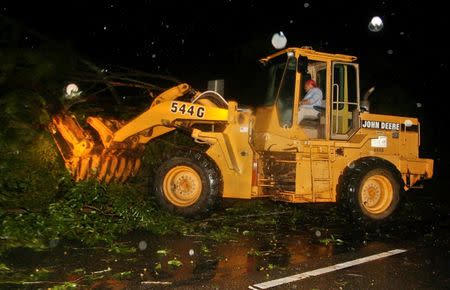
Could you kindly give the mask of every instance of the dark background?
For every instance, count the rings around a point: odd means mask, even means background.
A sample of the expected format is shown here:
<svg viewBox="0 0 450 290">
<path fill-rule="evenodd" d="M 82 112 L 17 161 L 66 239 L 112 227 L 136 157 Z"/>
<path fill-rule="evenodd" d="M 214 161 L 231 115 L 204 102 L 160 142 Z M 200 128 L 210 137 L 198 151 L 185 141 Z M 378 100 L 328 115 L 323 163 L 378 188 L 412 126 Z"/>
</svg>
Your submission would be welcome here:
<svg viewBox="0 0 450 290">
<path fill-rule="evenodd" d="M 247 104 L 258 103 L 251 91 L 258 59 L 276 51 L 270 41 L 273 34 L 282 30 L 288 40 L 287 46 L 311 46 L 314 50 L 356 55 L 360 64 L 362 93 L 373 85 L 377 88 L 371 98 L 373 112 L 398 115 L 407 115 L 420 118 L 422 126 L 422 156 L 436 159 L 435 177 L 439 188 L 446 188 L 450 180 L 447 144 L 445 141 L 448 121 L 446 117 L 448 60 L 447 38 L 449 26 L 448 13 L 441 1 L 354 1 L 239 1 L 235 0 L 211 1 L 109 1 L 8 1 L 0 3 L 0 15 L 7 21 L 22 26 L 21 42 L 24 47 L 40 50 L 38 38 L 48 38 L 72 49 L 99 66 L 106 68 L 119 65 L 152 73 L 172 76 L 199 89 L 206 89 L 208 79 L 225 78 L 225 97 Z M 379 33 L 368 30 L 368 24 L 373 16 L 382 17 L 384 28 Z M 2 40 L 2 45 L 9 45 Z"/>
</svg>

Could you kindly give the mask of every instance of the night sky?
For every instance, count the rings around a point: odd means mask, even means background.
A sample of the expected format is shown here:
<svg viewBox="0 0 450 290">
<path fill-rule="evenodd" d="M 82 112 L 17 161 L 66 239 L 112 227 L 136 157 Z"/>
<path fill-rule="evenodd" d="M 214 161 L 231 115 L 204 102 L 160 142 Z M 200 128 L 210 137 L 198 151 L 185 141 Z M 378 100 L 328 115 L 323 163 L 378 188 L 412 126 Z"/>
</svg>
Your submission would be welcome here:
<svg viewBox="0 0 450 290">
<path fill-rule="evenodd" d="M 27 27 L 22 35 L 25 46 L 40 49 L 34 40 L 36 33 L 70 46 L 84 57 L 103 68 L 119 65 L 148 72 L 172 76 L 199 89 L 206 89 L 208 79 L 225 78 L 225 97 L 247 103 L 254 102 L 248 88 L 255 80 L 251 78 L 258 59 L 276 51 L 270 41 L 273 34 L 282 31 L 288 39 L 287 46 L 310 46 L 314 49 L 357 56 L 360 64 L 362 93 L 372 86 L 377 86 L 373 98 L 374 102 L 387 104 L 380 113 L 405 114 L 420 117 L 428 131 L 428 139 L 438 143 L 441 137 L 439 127 L 443 118 L 435 112 L 444 114 L 447 109 L 442 104 L 449 96 L 444 84 L 448 73 L 448 48 L 444 43 L 448 37 L 449 17 L 442 1 L 395 1 L 391 0 L 363 1 L 240 1 L 234 0 L 212 1 L 117 1 L 1 1 L 0 14 L 6 19 Z M 369 31 L 368 24 L 373 16 L 380 16 L 385 26 L 378 32 Z"/>
<path fill-rule="evenodd" d="M 413 83 L 420 79 L 424 70 L 434 75 L 448 69 L 448 59 L 442 39 L 448 34 L 448 16 L 443 8 L 426 1 L 342 1 L 278 1 L 274 2 L 225 0 L 221 1 L 111 1 L 6 1 L 2 1 L 1 14 L 18 21 L 33 30 L 59 41 L 69 43 L 86 57 L 97 63 L 122 65 L 141 69 L 150 72 L 169 74 L 189 82 L 216 77 L 228 77 L 242 65 L 253 62 L 266 54 L 276 51 L 269 42 L 273 33 L 281 31 L 288 37 L 288 46 L 311 46 L 315 49 L 357 55 L 363 69 L 367 65 L 381 66 L 376 73 L 390 67 L 399 72 L 391 75 L 402 81 L 409 81 L 412 76 L 406 77 L 400 74 L 416 71 Z M 373 16 L 380 16 L 385 23 L 382 32 L 368 31 L 368 23 Z"/>
</svg>

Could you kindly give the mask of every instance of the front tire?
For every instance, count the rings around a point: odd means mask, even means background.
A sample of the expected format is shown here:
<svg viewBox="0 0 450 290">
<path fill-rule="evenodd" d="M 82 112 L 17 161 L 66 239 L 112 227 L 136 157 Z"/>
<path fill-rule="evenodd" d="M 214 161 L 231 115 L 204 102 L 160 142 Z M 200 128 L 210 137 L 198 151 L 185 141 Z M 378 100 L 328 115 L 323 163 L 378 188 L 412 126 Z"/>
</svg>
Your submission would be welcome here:
<svg viewBox="0 0 450 290">
<path fill-rule="evenodd" d="M 161 207 L 178 214 L 188 217 L 192 217 L 202 215 L 212 210 L 217 205 L 222 193 L 222 187 L 220 175 L 217 168 L 212 160 L 202 153 L 198 152 L 189 152 L 179 156 L 174 156 L 161 164 L 155 173 L 153 188 L 158 202 Z"/>
<path fill-rule="evenodd" d="M 353 219 L 362 223 L 378 223 L 386 221 L 393 215 L 399 204 L 403 181 L 399 172 L 392 164 L 385 160 L 378 158 L 367 157 L 356 161 L 349 167 L 346 170 L 343 177 L 343 185 L 341 189 L 341 195 Z"/>
</svg>

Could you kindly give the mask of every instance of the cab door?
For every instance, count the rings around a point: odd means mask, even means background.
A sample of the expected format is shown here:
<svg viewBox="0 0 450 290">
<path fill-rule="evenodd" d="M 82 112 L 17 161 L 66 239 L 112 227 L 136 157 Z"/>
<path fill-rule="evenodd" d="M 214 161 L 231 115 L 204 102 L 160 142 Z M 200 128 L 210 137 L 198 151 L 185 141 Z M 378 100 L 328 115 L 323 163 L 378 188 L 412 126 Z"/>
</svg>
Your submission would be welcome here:
<svg viewBox="0 0 450 290">
<path fill-rule="evenodd" d="M 332 76 L 331 117 L 330 121 L 331 139 L 348 140 L 351 136 L 359 128 L 359 105 L 360 97 L 358 65 L 351 63 L 333 62 L 332 67 Z"/>
</svg>

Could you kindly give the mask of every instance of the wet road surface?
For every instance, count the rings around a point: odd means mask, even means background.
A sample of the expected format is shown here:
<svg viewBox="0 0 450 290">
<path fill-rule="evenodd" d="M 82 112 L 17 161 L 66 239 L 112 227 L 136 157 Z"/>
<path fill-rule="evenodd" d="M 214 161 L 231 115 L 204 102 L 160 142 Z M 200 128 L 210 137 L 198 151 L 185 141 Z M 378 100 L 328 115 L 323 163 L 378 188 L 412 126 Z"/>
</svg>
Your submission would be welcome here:
<svg viewBox="0 0 450 290">
<path fill-rule="evenodd" d="M 297 221 L 293 227 L 292 220 L 285 220 L 284 213 L 273 213 L 273 218 L 250 224 L 245 218 L 254 220 L 255 216 L 249 215 L 239 222 L 225 223 L 226 211 L 217 217 L 216 227 L 226 226 L 235 230 L 235 234 L 214 240 L 204 233 L 173 237 L 156 237 L 148 233 L 138 232 L 127 235 L 114 247 L 88 247 L 67 241 L 54 242 L 50 250 L 39 252 L 23 249 L 16 249 L 5 254 L 1 260 L 9 269 L 8 273 L 2 272 L 2 289 L 45 289 L 63 284 L 70 289 L 262 289 L 262 283 L 339 264 L 396 249 L 405 249 L 406 252 L 316 276 L 265 289 L 450 289 L 450 223 L 448 207 L 438 206 L 428 199 L 418 199 L 411 202 L 400 217 L 388 225 L 368 230 L 360 228 L 342 219 L 334 218 L 336 207 L 311 205 L 302 207 L 310 218 Z"/>
</svg>

